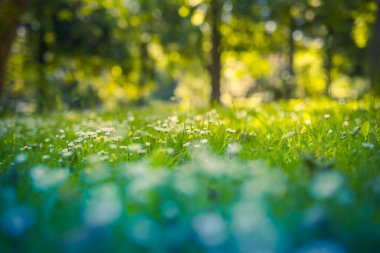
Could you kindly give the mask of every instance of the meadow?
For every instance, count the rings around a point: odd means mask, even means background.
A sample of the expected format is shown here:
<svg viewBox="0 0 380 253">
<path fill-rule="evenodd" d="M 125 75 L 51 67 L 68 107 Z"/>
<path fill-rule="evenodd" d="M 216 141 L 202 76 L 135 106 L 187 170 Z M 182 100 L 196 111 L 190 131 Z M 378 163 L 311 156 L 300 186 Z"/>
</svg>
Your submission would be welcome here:
<svg viewBox="0 0 380 253">
<path fill-rule="evenodd" d="M 176 105 L 160 105 L 109 112 L 101 111 L 78 111 L 44 114 L 14 114 L 0 117 L 0 252 L 239 252 L 243 253 L 284 252 L 311 253 L 376 252 L 380 251 L 380 102 L 367 99 L 353 101 L 303 100 L 265 104 L 252 108 L 219 108 L 206 110 L 180 111 Z"/>
</svg>

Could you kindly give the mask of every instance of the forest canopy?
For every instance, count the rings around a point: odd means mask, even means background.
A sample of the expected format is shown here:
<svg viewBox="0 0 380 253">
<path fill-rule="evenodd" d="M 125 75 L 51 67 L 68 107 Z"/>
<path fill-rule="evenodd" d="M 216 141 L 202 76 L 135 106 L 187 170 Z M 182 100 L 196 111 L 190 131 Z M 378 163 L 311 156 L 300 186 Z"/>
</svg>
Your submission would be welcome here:
<svg viewBox="0 0 380 253">
<path fill-rule="evenodd" d="M 379 0 L 366 1 L 358 0 L 343 1 L 309 0 L 170 0 L 104 0 L 3 0 L 0 5 L 0 89 L 2 108 L 14 109 L 24 104 L 41 111 L 47 108 L 88 108 L 102 105 L 113 108 L 127 104 L 143 104 L 153 100 L 179 100 L 183 106 L 206 105 L 211 101 L 228 105 L 232 103 L 250 104 L 260 101 L 322 95 L 341 98 L 357 98 L 370 91 L 379 95 L 380 87 L 380 27 Z"/>
</svg>

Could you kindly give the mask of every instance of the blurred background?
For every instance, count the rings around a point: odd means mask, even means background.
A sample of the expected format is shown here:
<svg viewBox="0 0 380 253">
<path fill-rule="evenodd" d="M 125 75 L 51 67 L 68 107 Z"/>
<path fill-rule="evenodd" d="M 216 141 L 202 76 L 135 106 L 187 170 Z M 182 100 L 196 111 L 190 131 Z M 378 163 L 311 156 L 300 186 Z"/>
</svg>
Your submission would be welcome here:
<svg viewBox="0 0 380 253">
<path fill-rule="evenodd" d="M 157 100 L 178 101 L 183 107 L 204 106 L 212 102 L 228 105 L 234 104 L 253 105 L 261 101 L 271 101 L 281 99 L 326 96 L 337 98 L 359 98 L 369 92 L 380 94 L 380 0 L 164 0 L 0 0 L 0 83 L 1 111 L 43 111 L 55 109 L 119 108 L 126 105 L 143 105 Z"/>
</svg>

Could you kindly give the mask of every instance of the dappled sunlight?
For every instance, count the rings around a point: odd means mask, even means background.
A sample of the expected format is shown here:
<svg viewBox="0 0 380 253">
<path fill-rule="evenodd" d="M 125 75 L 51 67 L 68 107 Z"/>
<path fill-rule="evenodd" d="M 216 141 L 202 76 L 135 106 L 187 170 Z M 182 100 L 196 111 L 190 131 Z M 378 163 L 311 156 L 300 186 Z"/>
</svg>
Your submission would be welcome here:
<svg viewBox="0 0 380 253">
<path fill-rule="evenodd" d="M 174 1 L 166 3 L 123 1 L 98 1 L 76 0 L 72 3 L 59 0 L 61 4 L 55 3 L 30 6 L 25 11 L 25 18 L 20 16 L 20 24 L 10 51 L 3 95 L 7 108 L 14 109 L 18 102 L 35 104 L 37 110 L 41 110 L 45 107 L 70 108 L 87 108 L 103 106 L 112 109 L 129 104 L 139 104 L 158 99 L 167 101 L 174 97 L 186 107 L 193 105 L 201 107 L 210 103 L 210 85 L 214 63 L 211 58 L 212 49 L 216 47 L 220 53 L 219 80 L 220 91 L 219 100 L 225 105 L 231 105 L 231 101 L 247 101 L 247 105 L 255 105 L 257 101 L 270 101 L 283 98 L 328 95 L 337 98 L 358 98 L 373 87 L 376 74 L 372 73 L 369 79 L 367 74 L 376 70 L 367 59 L 371 47 L 372 27 L 375 22 L 376 3 L 341 3 L 343 14 L 335 13 L 330 4 L 320 1 L 310 1 L 290 3 L 278 3 L 273 1 L 251 2 L 220 1 L 217 31 L 212 28 L 210 3 L 206 1 Z M 42 21 L 39 16 L 36 7 L 52 11 Z M 220 34 L 219 45 L 212 41 L 215 30 Z M 40 101 L 47 99 L 56 103 Z"/>
<path fill-rule="evenodd" d="M 267 253 L 371 253 L 380 249 L 380 126 L 380 1 L 345 0 L 168 0 L 0 0 L 0 252 L 54 252 L 71 253 L 134 252 Z"/>
</svg>

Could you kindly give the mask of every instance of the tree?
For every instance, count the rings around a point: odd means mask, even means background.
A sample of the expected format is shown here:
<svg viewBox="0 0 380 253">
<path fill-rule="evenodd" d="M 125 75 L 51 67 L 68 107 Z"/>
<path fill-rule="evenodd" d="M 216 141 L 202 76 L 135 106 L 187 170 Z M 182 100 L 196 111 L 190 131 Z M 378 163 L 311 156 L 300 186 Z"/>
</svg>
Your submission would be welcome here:
<svg viewBox="0 0 380 253">
<path fill-rule="evenodd" d="M 268 7 L 270 10 L 272 17 L 286 32 L 283 44 L 287 45 L 285 50 L 287 54 L 287 65 L 286 67 L 287 77 L 285 78 L 284 95 L 285 98 L 292 98 L 295 94 L 296 84 L 295 80 L 296 80 L 294 65 L 294 61 L 296 50 L 296 42 L 294 38 L 294 34 L 301 23 L 304 23 L 303 17 L 304 16 L 300 15 L 306 11 L 306 7 L 303 1 L 288 1 L 272 0 L 268 0 Z"/>
<path fill-rule="evenodd" d="M 22 20 L 22 16 L 25 9 L 28 3 L 28 0 L 5 0 L 0 3 L 0 103 L 2 102 L 6 69 L 8 58 L 10 54 L 10 51 L 16 36 L 18 28 Z"/>
<path fill-rule="evenodd" d="M 377 7 L 376 16 L 376 20 L 373 29 L 372 39 L 370 47 L 370 79 L 372 88 L 376 94 L 380 95 L 380 40 L 380 0 L 376 0 Z"/>
<path fill-rule="evenodd" d="M 222 8 L 221 0 L 211 0 L 210 7 L 210 22 L 212 42 L 211 59 L 210 76 L 211 74 L 211 104 L 220 104 L 220 99 L 221 93 L 220 89 L 221 83 L 220 85 L 221 75 L 221 35 L 220 31 L 221 13 L 221 6 Z"/>
<path fill-rule="evenodd" d="M 308 30 L 312 32 L 317 31 L 315 35 L 318 37 L 322 37 L 324 41 L 324 54 L 325 62 L 324 64 L 326 85 L 325 86 L 325 95 L 331 96 L 331 86 L 334 80 L 333 74 L 333 70 L 339 67 L 345 67 L 342 65 L 337 67 L 334 63 L 334 59 L 336 55 L 346 56 L 353 62 L 356 60 L 349 56 L 349 54 L 357 49 L 351 35 L 354 19 L 351 13 L 359 7 L 361 1 L 351 1 L 338 0 L 334 1 L 311 1 L 311 3 L 316 2 L 310 6 L 316 13 L 316 17 L 311 26 L 314 26 L 314 29 L 311 28 Z"/>
<path fill-rule="evenodd" d="M 202 50 L 202 46 L 198 47 L 193 47 L 192 50 L 201 60 L 206 68 L 211 80 L 210 86 L 211 90 L 210 99 L 210 104 L 220 104 L 221 100 L 221 74 L 222 64 L 221 60 L 222 50 L 222 38 L 220 29 L 222 21 L 221 20 L 222 11 L 224 0 L 199 0 L 192 3 L 189 1 L 181 1 L 183 10 L 188 13 L 182 15 L 192 22 L 190 23 L 199 30 L 197 36 L 201 46 L 205 41 L 205 39 L 209 40 L 211 47 L 210 54 L 206 56 L 204 51 L 198 51 Z M 205 20 L 207 24 L 209 32 L 202 32 L 200 28 L 204 23 Z M 186 39 L 192 39 L 189 35 Z M 203 17 L 207 14 L 206 18 Z"/>
<path fill-rule="evenodd" d="M 130 25 L 125 31 L 127 37 L 129 42 L 136 51 L 131 55 L 133 59 L 129 59 L 135 61 L 135 67 L 131 70 L 138 74 L 137 80 L 133 80 L 138 90 L 139 97 L 137 103 L 144 104 L 149 92 L 153 91 L 155 86 L 162 91 L 160 85 L 164 85 L 163 80 L 173 83 L 173 68 L 179 69 L 186 61 L 198 56 L 200 47 L 192 45 L 192 37 L 199 35 L 199 31 L 189 24 L 189 18 L 180 16 L 178 12 L 181 6 L 185 6 L 185 3 L 180 0 L 171 1 L 149 0 L 144 0 L 137 2 L 129 2 L 123 7 L 124 14 Z M 170 56 L 174 54 L 181 55 L 180 59 L 172 59 Z M 165 73 L 160 69 L 165 65 Z"/>
<path fill-rule="evenodd" d="M 35 78 L 30 78 L 29 82 L 34 84 L 38 111 L 54 108 L 57 101 L 64 98 L 66 103 L 71 106 L 77 104 L 72 102 L 76 99 L 65 100 L 69 97 L 61 92 L 71 90 L 61 86 L 69 86 L 78 89 L 78 83 L 84 80 L 78 80 L 75 76 L 75 72 L 86 70 L 87 74 L 97 75 L 114 64 L 124 65 L 125 59 L 129 56 L 128 47 L 125 36 L 119 37 L 118 33 L 127 34 L 118 25 L 118 20 L 112 11 L 112 6 L 104 6 L 100 3 L 95 5 L 81 0 L 68 1 L 62 0 L 50 2 L 49 1 L 33 0 L 33 4 L 29 9 L 29 20 L 24 24 L 28 29 L 28 50 L 33 57 L 30 61 L 30 68 L 35 70 Z M 60 78 L 52 80 L 55 71 L 69 72 L 70 78 L 65 75 Z M 76 67 L 69 66 L 76 62 Z M 90 83 L 89 78 L 85 82 Z"/>
</svg>

